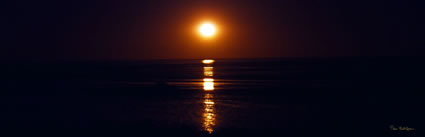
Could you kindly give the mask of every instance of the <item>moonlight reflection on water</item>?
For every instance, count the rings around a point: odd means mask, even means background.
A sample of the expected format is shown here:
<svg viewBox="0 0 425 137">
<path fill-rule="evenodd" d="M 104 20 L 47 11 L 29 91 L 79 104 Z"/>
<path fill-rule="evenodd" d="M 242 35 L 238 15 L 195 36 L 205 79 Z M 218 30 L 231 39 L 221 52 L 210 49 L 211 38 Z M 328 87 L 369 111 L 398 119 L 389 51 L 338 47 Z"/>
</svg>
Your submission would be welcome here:
<svg viewBox="0 0 425 137">
<path fill-rule="evenodd" d="M 207 131 L 210 135 L 214 131 L 214 127 L 216 124 L 216 119 L 215 106 L 214 108 L 215 103 L 213 99 L 213 94 L 211 93 L 205 93 L 204 98 L 203 104 L 204 104 L 203 120 L 203 124 L 202 125 L 205 131 Z M 202 61 L 204 65 L 204 72 L 203 87 L 204 91 L 213 91 L 214 89 L 213 69 L 212 64 L 215 61 L 213 60 L 207 59 L 209 60 L 204 60 Z"/>
</svg>

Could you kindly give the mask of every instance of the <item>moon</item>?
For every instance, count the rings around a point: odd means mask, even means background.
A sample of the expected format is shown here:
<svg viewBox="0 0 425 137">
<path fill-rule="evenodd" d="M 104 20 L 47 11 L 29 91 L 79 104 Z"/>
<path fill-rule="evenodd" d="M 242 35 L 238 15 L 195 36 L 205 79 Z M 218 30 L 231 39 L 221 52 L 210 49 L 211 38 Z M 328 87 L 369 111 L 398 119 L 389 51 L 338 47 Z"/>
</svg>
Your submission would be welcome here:
<svg viewBox="0 0 425 137">
<path fill-rule="evenodd" d="M 214 24 L 209 23 L 205 23 L 201 25 L 199 29 L 202 36 L 206 37 L 210 37 L 214 35 L 216 32 L 216 26 L 215 28 Z"/>
</svg>

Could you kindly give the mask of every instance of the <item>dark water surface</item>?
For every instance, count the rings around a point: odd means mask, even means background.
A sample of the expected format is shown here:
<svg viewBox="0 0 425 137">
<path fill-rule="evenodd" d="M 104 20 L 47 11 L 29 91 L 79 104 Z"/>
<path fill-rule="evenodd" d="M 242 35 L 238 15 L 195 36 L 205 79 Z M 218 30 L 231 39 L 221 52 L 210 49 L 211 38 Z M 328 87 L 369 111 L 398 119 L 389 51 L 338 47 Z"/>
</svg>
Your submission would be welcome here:
<svg viewBox="0 0 425 137">
<path fill-rule="evenodd" d="M 424 69 L 421 59 L 403 58 L 346 58 L 342 59 L 268 59 L 246 60 L 216 60 L 211 64 L 204 64 L 199 60 L 166 60 L 123 62 L 97 62 L 3 63 L 3 83 L 0 101 L 2 107 L 0 111 L 1 128 L 7 136 L 121 136 L 255 136 L 419 136 L 423 132 L 424 116 L 423 96 L 419 93 L 424 92 Z"/>
</svg>

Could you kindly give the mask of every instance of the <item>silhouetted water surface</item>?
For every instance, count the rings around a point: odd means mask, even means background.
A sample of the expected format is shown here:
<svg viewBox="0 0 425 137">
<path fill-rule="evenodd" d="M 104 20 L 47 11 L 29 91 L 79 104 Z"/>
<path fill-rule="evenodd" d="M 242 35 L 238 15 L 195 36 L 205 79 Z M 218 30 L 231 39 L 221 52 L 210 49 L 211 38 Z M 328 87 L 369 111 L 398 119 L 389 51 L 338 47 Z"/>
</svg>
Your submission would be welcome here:
<svg viewBox="0 0 425 137">
<path fill-rule="evenodd" d="M 417 135 L 416 131 L 396 132 L 389 129 L 390 125 L 418 128 L 425 122 L 420 117 L 424 115 L 420 110 L 422 104 L 417 93 L 424 90 L 421 84 L 424 75 L 423 69 L 416 60 L 372 59 L 270 59 L 266 60 L 217 60 L 213 61 L 189 60 L 173 60 L 130 62 L 94 62 L 38 63 L 8 64 L 5 71 L 4 91 L 0 99 L 3 106 L 1 110 L 2 128 L 12 131 L 25 131 L 16 134 L 24 134 L 66 136 L 281 136 L 285 135 L 298 136 L 379 136 Z"/>
</svg>

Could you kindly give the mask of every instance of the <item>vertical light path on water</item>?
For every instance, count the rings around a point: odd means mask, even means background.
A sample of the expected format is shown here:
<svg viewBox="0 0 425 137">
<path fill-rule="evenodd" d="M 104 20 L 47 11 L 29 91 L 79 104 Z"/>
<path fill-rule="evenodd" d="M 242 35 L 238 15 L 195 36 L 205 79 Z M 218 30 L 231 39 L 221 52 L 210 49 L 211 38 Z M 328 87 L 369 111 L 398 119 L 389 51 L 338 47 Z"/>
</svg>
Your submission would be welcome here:
<svg viewBox="0 0 425 137">
<path fill-rule="evenodd" d="M 204 107 L 203 116 L 203 122 L 202 126 L 204 130 L 208 132 L 211 135 L 214 130 L 214 128 L 216 124 L 216 117 L 214 97 L 212 91 L 214 91 L 214 85 L 213 70 L 213 66 L 214 60 L 208 59 L 206 59 L 201 62 L 204 64 L 203 67 L 204 71 L 203 88 L 205 92 L 204 95 L 204 99 L 203 103 Z"/>
</svg>

